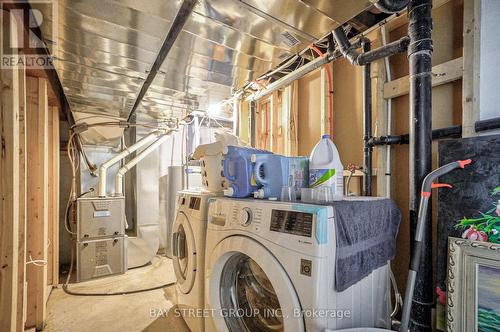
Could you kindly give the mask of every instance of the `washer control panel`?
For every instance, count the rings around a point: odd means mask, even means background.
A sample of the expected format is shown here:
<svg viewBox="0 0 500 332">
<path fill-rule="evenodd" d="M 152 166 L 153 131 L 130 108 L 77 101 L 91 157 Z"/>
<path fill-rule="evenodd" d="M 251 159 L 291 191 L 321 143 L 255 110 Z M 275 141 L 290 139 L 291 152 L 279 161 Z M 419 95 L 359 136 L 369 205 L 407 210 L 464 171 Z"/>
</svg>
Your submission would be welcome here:
<svg viewBox="0 0 500 332">
<path fill-rule="evenodd" d="M 252 211 L 250 208 L 246 207 L 242 209 L 241 208 L 239 215 L 239 223 L 243 226 L 247 226 L 251 224 L 252 220 Z"/>
</svg>

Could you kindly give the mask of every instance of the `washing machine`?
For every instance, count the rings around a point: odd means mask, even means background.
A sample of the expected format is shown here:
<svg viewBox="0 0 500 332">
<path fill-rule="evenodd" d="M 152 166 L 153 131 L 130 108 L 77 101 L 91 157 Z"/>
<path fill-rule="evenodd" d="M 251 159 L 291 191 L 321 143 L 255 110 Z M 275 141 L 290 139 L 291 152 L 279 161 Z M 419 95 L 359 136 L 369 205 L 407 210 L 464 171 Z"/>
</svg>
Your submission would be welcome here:
<svg viewBox="0 0 500 332">
<path fill-rule="evenodd" d="M 177 281 L 175 286 L 176 294 L 177 313 L 182 316 L 192 332 L 197 332 L 204 331 L 204 318 L 198 312 L 204 308 L 204 260 L 208 204 L 208 200 L 215 195 L 199 191 L 180 191 L 177 196 L 178 204 L 176 219 L 172 227 L 172 257 L 174 269 Z"/>
<path fill-rule="evenodd" d="M 336 330 L 359 327 L 390 327 L 388 264 L 376 269 L 368 276 L 342 292 L 336 292 L 334 287 L 335 277 L 336 234 L 332 207 L 306 204 L 256 200 L 241 200 L 226 198 L 212 199 L 209 208 L 205 264 L 205 331 L 284 331 L 288 332 Z"/>
</svg>

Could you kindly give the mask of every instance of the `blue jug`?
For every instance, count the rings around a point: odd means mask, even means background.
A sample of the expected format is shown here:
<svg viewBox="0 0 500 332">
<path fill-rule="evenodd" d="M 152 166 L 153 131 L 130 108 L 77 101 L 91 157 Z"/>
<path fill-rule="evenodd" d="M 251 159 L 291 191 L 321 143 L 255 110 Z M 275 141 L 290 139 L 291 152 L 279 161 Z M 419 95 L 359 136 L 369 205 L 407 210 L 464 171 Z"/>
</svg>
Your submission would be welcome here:
<svg viewBox="0 0 500 332">
<path fill-rule="evenodd" d="M 234 146 L 227 146 L 224 157 L 223 173 L 228 183 L 228 189 L 224 190 L 224 195 L 226 196 L 240 198 L 249 197 L 258 187 L 253 175 L 253 166 L 251 160 L 251 155 L 256 153 L 261 154 L 273 154 L 269 151 L 256 149 L 254 148 Z"/>
<path fill-rule="evenodd" d="M 309 177 L 308 168 L 309 159 L 306 157 L 289 157 L 278 155 L 271 155 L 255 154 L 251 156 L 254 163 L 253 173 L 257 184 L 263 186 L 254 192 L 254 198 L 280 198 L 282 187 L 289 186 L 294 188 L 297 198 L 300 198 L 300 189 L 308 187 L 308 181 Z"/>
</svg>

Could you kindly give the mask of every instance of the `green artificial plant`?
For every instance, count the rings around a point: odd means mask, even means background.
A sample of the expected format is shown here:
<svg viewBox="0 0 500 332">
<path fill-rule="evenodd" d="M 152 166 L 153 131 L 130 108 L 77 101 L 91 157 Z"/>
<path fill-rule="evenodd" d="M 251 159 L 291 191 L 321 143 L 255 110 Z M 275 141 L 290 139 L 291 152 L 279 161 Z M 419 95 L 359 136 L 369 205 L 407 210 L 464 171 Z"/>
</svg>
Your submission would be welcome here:
<svg viewBox="0 0 500 332">
<path fill-rule="evenodd" d="M 465 217 L 460 220 L 456 226 L 458 228 L 462 229 L 473 228 L 480 232 L 484 232 L 488 237 L 488 241 L 495 243 L 500 243 L 500 201 L 498 200 L 500 195 L 500 185 L 493 190 L 491 194 L 495 200 L 492 204 L 494 208 L 492 208 L 486 212 L 479 212 L 480 216 L 473 218 L 467 218 Z"/>
</svg>

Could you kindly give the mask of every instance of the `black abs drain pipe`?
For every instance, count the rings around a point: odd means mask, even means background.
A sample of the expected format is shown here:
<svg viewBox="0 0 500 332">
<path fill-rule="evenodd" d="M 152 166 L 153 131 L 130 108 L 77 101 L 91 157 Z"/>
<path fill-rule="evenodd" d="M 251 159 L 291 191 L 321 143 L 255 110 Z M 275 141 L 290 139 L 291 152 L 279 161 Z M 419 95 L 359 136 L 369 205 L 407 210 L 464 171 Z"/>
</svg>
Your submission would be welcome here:
<svg viewBox="0 0 500 332">
<path fill-rule="evenodd" d="M 432 0 L 411 0 L 408 7 L 408 15 L 409 21 L 408 32 L 410 39 L 410 43 L 408 47 L 409 69 L 410 73 L 409 77 L 410 83 L 409 93 L 410 105 L 410 154 L 411 158 L 409 167 L 410 171 L 410 231 L 411 245 L 413 249 L 417 222 L 417 218 L 421 197 L 420 192 L 425 176 L 431 172 L 432 164 L 432 81 L 432 53 L 433 49 L 432 36 L 432 20 L 431 16 Z M 421 254 L 419 262 L 414 262 L 420 266 L 415 282 L 415 289 L 410 318 L 410 330 L 415 332 L 422 331 L 432 331 L 431 316 L 433 305 L 432 240 L 431 207 L 427 206 L 425 226 L 422 231 Z"/>
<path fill-rule="evenodd" d="M 364 144 L 363 167 L 365 173 L 363 194 L 370 197 L 372 193 L 372 155 L 373 145 L 368 144 L 372 137 L 372 102 L 371 95 L 372 91 L 371 76 L 371 62 L 396 54 L 404 52 L 407 48 L 410 41 L 409 37 L 405 36 L 398 40 L 387 45 L 372 50 L 370 40 L 366 38 L 361 38 L 361 42 L 363 49 L 363 53 L 357 52 L 357 46 L 351 44 L 342 26 L 341 26 L 332 31 L 332 35 L 342 55 L 353 65 L 363 66 L 363 112 Z M 392 3 L 390 0 L 385 2 Z"/>
</svg>

